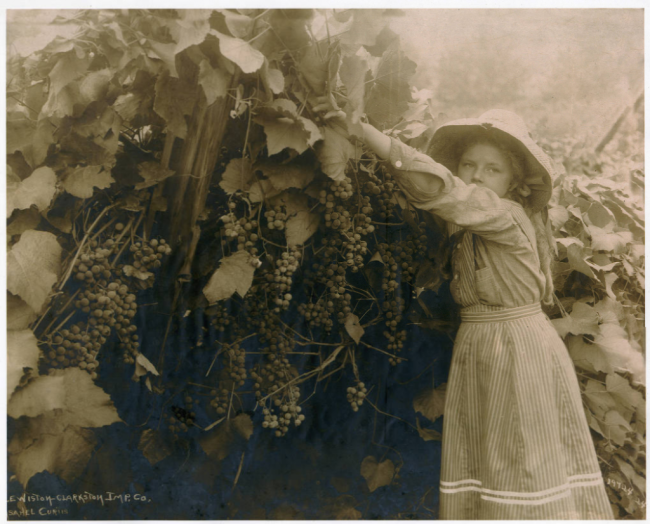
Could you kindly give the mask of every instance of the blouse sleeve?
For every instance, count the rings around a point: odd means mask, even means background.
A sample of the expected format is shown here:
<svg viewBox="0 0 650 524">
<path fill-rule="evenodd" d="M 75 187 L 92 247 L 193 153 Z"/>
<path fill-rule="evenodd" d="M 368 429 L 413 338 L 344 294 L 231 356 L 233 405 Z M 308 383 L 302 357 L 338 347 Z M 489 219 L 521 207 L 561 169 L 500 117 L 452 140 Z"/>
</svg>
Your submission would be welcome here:
<svg viewBox="0 0 650 524">
<path fill-rule="evenodd" d="M 459 178 L 453 175 L 447 168 L 395 138 L 391 138 L 391 148 L 388 160 L 393 177 L 415 207 L 432 212 L 448 222 L 497 242 L 508 240 L 517 225 L 512 215 L 510 205 L 490 189 L 471 184 L 467 185 Z M 424 173 L 438 178 L 441 182 L 438 190 L 422 187 L 409 175 L 415 172 Z"/>
</svg>

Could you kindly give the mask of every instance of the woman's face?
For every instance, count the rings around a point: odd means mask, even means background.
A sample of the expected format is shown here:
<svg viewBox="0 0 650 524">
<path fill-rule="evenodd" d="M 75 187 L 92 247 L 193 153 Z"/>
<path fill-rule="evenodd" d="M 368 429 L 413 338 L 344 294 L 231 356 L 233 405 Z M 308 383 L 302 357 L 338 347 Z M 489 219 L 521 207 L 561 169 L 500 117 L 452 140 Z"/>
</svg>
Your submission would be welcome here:
<svg viewBox="0 0 650 524">
<path fill-rule="evenodd" d="M 511 164 L 507 156 L 500 150 L 493 145 L 479 143 L 470 147 L 463 153 L 459 162 L 457 175 L 465 183 L 489 188 L 500 197 L 505 197 L 508 192 L 513 189 L 513 174 Z"/>
</svg>

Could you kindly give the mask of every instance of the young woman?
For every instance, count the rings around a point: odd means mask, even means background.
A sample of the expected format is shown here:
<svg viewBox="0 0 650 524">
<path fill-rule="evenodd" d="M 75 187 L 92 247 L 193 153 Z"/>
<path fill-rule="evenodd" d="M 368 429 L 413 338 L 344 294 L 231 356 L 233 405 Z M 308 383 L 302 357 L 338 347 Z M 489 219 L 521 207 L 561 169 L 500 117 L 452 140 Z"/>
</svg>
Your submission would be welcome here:
<svg viewBox="0 0 650 524">
<path fill-rule="evenodd" d="M 553 168 L 550 159 L 532 139 L 520 117 L 508 111 L 492 110 L 475 119 L 456 120 L 439 128 L 433 136 L 429 153 L 437 162 L 366 124 L 357 125 L 355 134 L 380 157 L 387 160 L 394 178 L 415 206 L 444 218 L 454 241 L 452 292 L 461 309 L 462 322 L 455 341 L 448 384 L 443 426 L 440 519 L 613 519 L 584 411 L 574 366 L 562 340 L 541 308 L 541 303 L 552 304 L 553 286 L 550 269 L 552 240 L 541 215 L 551 195 Z M 345 130 L 345 114 L 324 103 L 315 107 Z"/>
</svg>

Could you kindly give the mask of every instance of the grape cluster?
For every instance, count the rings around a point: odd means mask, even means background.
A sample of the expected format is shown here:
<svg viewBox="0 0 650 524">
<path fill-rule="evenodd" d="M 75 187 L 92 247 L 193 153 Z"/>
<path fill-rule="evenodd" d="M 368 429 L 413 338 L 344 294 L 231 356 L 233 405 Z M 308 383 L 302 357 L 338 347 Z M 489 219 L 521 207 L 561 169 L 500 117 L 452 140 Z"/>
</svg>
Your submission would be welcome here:
<svg viewBox="0 0 650 524">
<path fill-rule="evenodd" d="M 390 331 L 385 331 L 384 336 L 388 339 L 389 343 L 387 347 L 396 354 L 401 351 L 403 345 L 406 338 L 406 330 L 398 331 L 393 329 Z M 403 359 L 394 355 L 389 358 L 389 362 L 393 367 L 400 363 Z"/>
<path fill-rule="evenodd" d="M 130 251 L 133 255 L 133 261 L 131 265 L 137 269 L 143 271 L 149 271 L 161 267 L 161 260 L 164 255 L 170 255 L 172 251 L 170 247 L 166 243 L 165 239 L 151 239 L 150 241 L 142 240 L 136 242 L 129 247 Z"/>
<path fill-rule="evenodd" d="M 246 250 L 253 256 L 257 255 L 258 250 L 255 244 L 259 239 L 257 232 L 259 224 L 257 220 L 245 217 L 237 218 L 233 211 L 237 207 L 233 201 L 228 204 L 231 211 L 220 218 L 224 224 L 223 229 L 223 235 L 230 239 L 237 238 L 237 251 Z"/>
<path fill-rule="evenodd" d="M 172 414 L 165 413 L 164 418 L 166 421 L 170 431 L 174 434 L 184 433 L 188 431 L 189 427 L 193 425 L 195 417 L 192 413 L 185 409 L 175 406 L 171 407 Z"/>
<path fill-rule="evenodd" d="M 370 180 L 365 184 L 365 191 L 377 197 L 380 204 L 379 211 L 379 217 L 383 220 L 388 220 L 394 216 L 394 210 L 395 202 L 393 198 L 393 194 L 395 189 L 395 185 L 392 179 L 392 175 L 389 173 L 385 173 L 385 180 L 383 181 L 376 175 L 373 173 L 369 173 Z"/>
<path fill-rule="evenodd" d="M 322 326 L 328 333 L 333 328 L 333 322 L 331 319 L 332 312 L 334 309 L 334 301 L 323 301 L 319 300 L 314 303 L 310 302 L 306 303 L 301 303 L 298 307 L 298 312 L 303 315 L 309 326 L 311 328 Z"/>
<path fill-rule="evenodd" d="M 219 332 L 224 332 L 227 326 L 231 324 L 230 317 L 226 308 L 223 303 L 217 303 L 206 310 L 206 314 L 211 317 L 211 323 Z"/>
<path fill-rule="evenodd" d="M 267 227 L 271 230 L 283 230 L 286 225 L 286 221 L 288 217 L 286 211 L 283 206 L 276 206 L 271 209 L 265 211 L 264 216 L 267 220 Z"/>
<path fill-rule="evenodd" d="M 84 246 L 83 251 L 74 262 L 74 273 L 77 280 L 84 282 L 87 286 L 91 287 L 97 282 L 102 279 L 110 279 L 112 276 L 111 266 L 107 258 L 115 252 L 117 244 L 111 237 L 101 244 L 96 240 L 92 240 Z"/>
<path fill-rule="evenodd" d="M 283 310 L 287 309 L 292 298 L 291 294 L 287 292 L 292 288 L 293 276 L 298 266 L 298 262 L 301 257 L 301 251 L 296 246 L 289 251 L 283 252 L 280 258 L 275 261 L 275 268 L 273 272 L 266 272 L 266 278 L 267 282 L 274 295 L 274 303 L 276 307 L 272 309 L 274 313 L 279 313 Z M 273 257 L 269 256 L 266 258 L 273 262 Z"/>
<path fill-rule="evenodd" d="M 51 369 L 76 366 L 89 372 L 93 379 L 97 378 L 96 370 L 99 364 L 97 356 L 99 350 L 106 339 L 98 330 L 88 331 L 88 326 L 81 323 L 73 324 L 69 329 L 63 329 L 57 334 L 52 337 L 49 343 L 49 350 L 44 352 L 44 360 Z"/>
<path fill-rule="evenodd" d="M 398 285 L 397 276 L 398 266 L 397 261 L 394 257 L 394 254 L 397 249 L 397 245 L 383 243 L 378 245 L 378 250 L 381 256 L 385 266 L 382 275 L 382 284 L 381 286 L 383 290 L 391 292 L 397 289 Z"/>
<path fill-rule="evenodd" d="M 227 363 L 228 372 L 230 377 L 234 382 L 236 386 L 242 386 L 247 378 L 247 373 L 245 365 L 246 354 L 244 349 L 243 349 L 237 344 L 233 344 L 227 351 L 228 358 Z"/>
<path fill-rule="evenodd" d="M 225 388 L 222 387 L 218 390 L 212 390 L 213 397 L 210 402 L 211 406 L 215 409 L 218 415 L 227 415 L 230 399 L 230 392 Z"/>
<path fill-rule="evenodd" d="M 330 181 L 327 189 L 319 191 L 319 202 L 324 205 L 325 205 L 327 210 L 335 209 L 335 199 L 338 199 L 342 201 L 346 201 L 355 193 L 352 184 L 352 180 L 348 177 L 344 177 L 344 179 L 339 181 Z"/>
<path fill-rule="evenodd" d="M 356 412 L 358 411 L 360 406 L 362 405 L 367 393 L 367 390 L 363 382 L 358 381 L 355 386 L 351 386 L 347 388 L 347 400 L 350 404 L 353 411 Z"/>
<path fill-rule="evenodd" d="M 118 271 L 112 268 L 108 260 L 110 256 L 116 252 L 125 233 L 123 224 L 118 221 L 109 237 L 103 241 L 94 238 L 84 246 L 74 263 L 73 273 L 81 285 L 74 303 L 79 312 L 84 314 L 83 320 L 78 320 L 67 329 L 63 329 L 52 337 L 50 343 L 51 348 L 45 355 L 45 361 L 52 368 L 75 366 L 86 370 L 96 379 L 97 355 L 100 349 L 115 330 L 118 336 L 126 363 L 134 363 L 139 351 L 139 340 L 133 320 L 137 311 L 136 295 L 129 289 L 136 283 L 143 283 L 138 279 L 131 279 L 125 276 L 117 277 Z M 131 246 L 133 268 L 146 270 L 160 267 L 160 259 L 172 251 L 163 239 L 153 239 L 148 242 L 140 240 Z"/>
</svg>

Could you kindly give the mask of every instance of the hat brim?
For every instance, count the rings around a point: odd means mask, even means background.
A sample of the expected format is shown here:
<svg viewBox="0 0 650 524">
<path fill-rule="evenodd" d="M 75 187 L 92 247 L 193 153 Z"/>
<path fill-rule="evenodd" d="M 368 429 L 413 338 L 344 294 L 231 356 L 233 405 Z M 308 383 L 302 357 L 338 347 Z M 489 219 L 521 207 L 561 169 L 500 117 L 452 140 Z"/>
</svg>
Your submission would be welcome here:
<svg viewBox="0 0 650 524">
<path fill-rule="evenodd" d="M 459 161 L 457 148 L 469 132 L 480 128 L 489 130 L 501 138 L 511 142 L 519 149 L 525 162 L 525 180 L 531 191 L 531 195 L 527 198 L 528 206 L 534 211 L 541 211 L 550 199 L 552 194 L 552 181 L 555 171 L 549 157 L 532 139 L 527 133 L 518 128 L 510 127 L 499 121 L 497 125 L 485 120 L 468 118 L 456 120 L 443 125 L 437 129 L 431 140 L 428 151 L 429 156 L 449 169 L 452 173 L 456 173 Z"/>
</svg>

